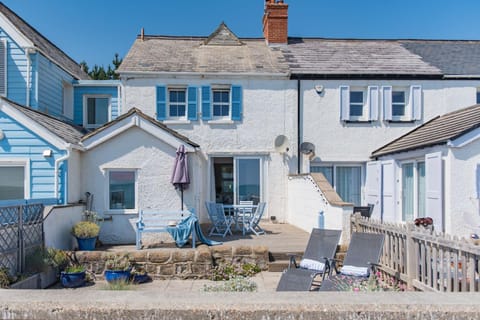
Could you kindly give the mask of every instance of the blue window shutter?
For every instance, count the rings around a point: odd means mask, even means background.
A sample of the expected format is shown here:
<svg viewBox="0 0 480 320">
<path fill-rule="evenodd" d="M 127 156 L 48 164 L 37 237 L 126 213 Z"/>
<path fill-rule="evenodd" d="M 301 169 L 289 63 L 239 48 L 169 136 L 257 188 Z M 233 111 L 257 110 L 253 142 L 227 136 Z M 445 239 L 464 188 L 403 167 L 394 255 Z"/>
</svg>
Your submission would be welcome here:
<svg viewBox="0 0 480 320">
<path fill-rule="evenodd" d="M 342 121 L 346 121 L 350 119 L 350 109 L 349 111 L 350 103 L 350 91 L 349 86 L 340 86 L 339 90 L 340 94 L 340 118 Z"/>
<path fill-rule="evenodd" d="M 242 87 L 240 86 L 232 86 L 232 120 L 237 121 L 241 121 L 242 119 Z"/>
<path fill-rule="evenodd" d="M 422 112 L 422 91 L 421 86 L 418 85 L 414 85 L 410 87 L 410 107 L 412 114 L 412 120 L 421 120 Z"/>
<path fill-rule="evenodd" d="M 368 95 L 367 100 L 368 98 L 369 114 L 369 120 L 375 121 L 378 120 L 378 108 L 379 94 L 379 90 L 378 86 L 369 86 L 368 89 Z"/>
<path fill-rule="evenodd" d="M 197 120 L 197 87 L 188 87 L 188 120 Z"/>
<path fill-rule="evenodd" d="M 202 86 L 201 88 L 202 94 L 201 92 L 202 104 L 202 120 L 209 120 L 212 118 L 211 111 L 211 90 L 210 86 Z"/>
<path fill-rule="evenodd" d="M 157 120 L 165 120 L 167 115 L 166 114 L 166 87 L 164 86 L 157 86 L 156 90 L 157 110 Z"/>
<path fill-rule="evenodd" d="M 392 87 L 390 86 L 382 86 L 381 95 L 382 99 L 382 103 L 384 115 L 384 120 L 392 120 Z"/>
</svg>

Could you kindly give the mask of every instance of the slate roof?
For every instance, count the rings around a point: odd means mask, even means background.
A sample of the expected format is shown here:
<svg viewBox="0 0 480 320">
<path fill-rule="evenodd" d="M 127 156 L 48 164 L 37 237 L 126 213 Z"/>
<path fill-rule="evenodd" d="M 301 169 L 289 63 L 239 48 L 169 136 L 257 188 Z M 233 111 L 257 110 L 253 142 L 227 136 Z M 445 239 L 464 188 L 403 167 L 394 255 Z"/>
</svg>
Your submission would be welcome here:
<svg viewBox="0 0 480 320">
<path fill-rule="evenodd" d="M 186 137 L 182 135 L 176 131 L 168 127 L 162 123 L 147 115 L 140 110 L 134 107 L 129 110 L 128 112 L 118 117 L 114 120 L 109 122 L 89 133 L 84 136 L 81 140 L 83 141 L 89 138 L 94 136 L 126 118 L 134 114 L 136 114 L 144 119 L 149 122 L 179 139 L 192 146 L 193 147 L 200 147 L 200 146 Z"/>
<path fill-rule="evenodd" d="M 372 153 L 372 157 L 377 157 L 395 153 L 444 144 L 461 136 L 475 129 L 480 127 L 480 104 L 479 104 L 436 117 L 388 144 L 376 150 Z"/>
<path fill-rule="evenodd" d="M 238 39 L 223 23 L 208 37 L 143 36 L 137 38 L 117 71 L 119 73 L 125 72 L 206 73 L 258 74 L 276 74 L 289 75 L 289 69 L 281 52 L 270 49 L 264 39 Z"/>
<path fill-rule="evenodd" d="M 2 3 L 0 1 L 0 12 L 27 38 L 45 55 L 60 67 L 77 79 L 84 80 L 89 79 L 89 76 L 81 69 L 79 64 L 78 64 L 66 54 L 31 26 Z"/>
<path fill-rule="evenodd" d="M 441 40 L 409 40 L 411 41 L 404 40 L 399 41 L 407 50 L 422 57 L 423 60 L 433 66 L 437 67 L 446 75 L 473 75 L 480 76 L 480 41 L 469 41 L 453 40 L 449 41 Z"/>
<path fill-rule="evenodd" d="M 408 50 L 397 41 L 383 40 L 326 39 L 300 38 L 289 38 L 288 46 L 278 47 L 283 53 L 291 69 L 292 74 L 305 75 L 324 75 L 328 76 L 341 75 L 442 75 L 442 70 L 424 61 L 422 57 Z"/>
<path fill-rule="evenodd" d="M 61 120 L 45 113 L 31 109 L 31 108 L 20 105 L 10 100 L 3 97 L 0 97 L 2 99 L 9 103 L 10 106 L 21 112 L 26 116 L 30 118 L 37 123 L 64 141 L 73 144 L 78 145 L 81 139 L 87 132 L 83 127 L 70 123 L 65 120 Z"/>
</svg>

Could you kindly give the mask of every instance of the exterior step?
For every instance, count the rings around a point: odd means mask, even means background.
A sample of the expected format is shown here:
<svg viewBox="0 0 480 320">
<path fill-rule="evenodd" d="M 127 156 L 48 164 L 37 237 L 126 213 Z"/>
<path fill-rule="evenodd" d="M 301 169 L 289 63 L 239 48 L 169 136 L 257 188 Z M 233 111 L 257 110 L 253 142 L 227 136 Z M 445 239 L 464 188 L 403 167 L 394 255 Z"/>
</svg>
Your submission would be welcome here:
<svg viewBox="0 0 480 320">
<path fill-rule="evenodd" d="M 282 272 L 286 269 L 288 268 L 289 260 L 278 260 L 276 261 L 270 262 L 268 266 L 268 271 L 271 272 Z"/>
</svg>

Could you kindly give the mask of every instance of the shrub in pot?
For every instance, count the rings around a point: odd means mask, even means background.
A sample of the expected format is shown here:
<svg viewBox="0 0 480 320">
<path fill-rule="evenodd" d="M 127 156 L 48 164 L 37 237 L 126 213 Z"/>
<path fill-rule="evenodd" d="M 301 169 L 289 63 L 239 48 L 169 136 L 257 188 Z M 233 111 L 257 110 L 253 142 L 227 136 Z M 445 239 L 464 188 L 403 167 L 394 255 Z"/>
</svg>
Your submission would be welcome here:
<svg viewBox="0 0 480 320">
<path fill-rule="evenodd" d="M 67 288 L 74 288 L 79 287 L 84 285 L 86 281 L 86 270 L 84 266 L 80 265 L 71 265 L 62 270 L 60 276 L 60 280 L 63 286 Z"/>
<path fill-rule="evenodd" d="M 72 233 L 77 239 L 79 250 L 94 250 L 95 248 L 96 239 L 98 236 L 100 229 L 99 225 L 93 222 L 89 221 L 81 221 L 77 223 L 72 227 Z"/>
<path fill-rule="evenodd" d="M 104 272 L 105 280 L 110 283 L 115 282 L 125 282 L 125 283 L 129 281 L 131 276 L 132 263 L 128 255 L 112 255 L 106 260 L 105 265 L 105 270 Z"/>
</svg>

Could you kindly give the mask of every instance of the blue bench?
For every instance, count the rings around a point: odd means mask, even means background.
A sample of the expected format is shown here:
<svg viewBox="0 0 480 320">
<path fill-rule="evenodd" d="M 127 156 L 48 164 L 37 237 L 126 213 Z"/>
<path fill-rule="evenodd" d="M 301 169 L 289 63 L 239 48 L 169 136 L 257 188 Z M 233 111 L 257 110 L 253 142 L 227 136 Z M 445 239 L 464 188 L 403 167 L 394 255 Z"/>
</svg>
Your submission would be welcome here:
<svg viewBox="0 0 480 320">
<path fill-rule="evenodd" d="M 153 209 L 145 209 L 140 211 L 139 218 L 136 223 L 136 246 L 137 250 L 141 249 L 141 244 L 142 234 L 148 232 L 168 232 L 167 229 L 169 227 L 173 227 L 182 220 L 191 216 L 192 214 L 189 210 L 179 211 L 164 211 Z M 192 232 L 192 248 L 195 248 L 195 232 Z"/>
</svg>

